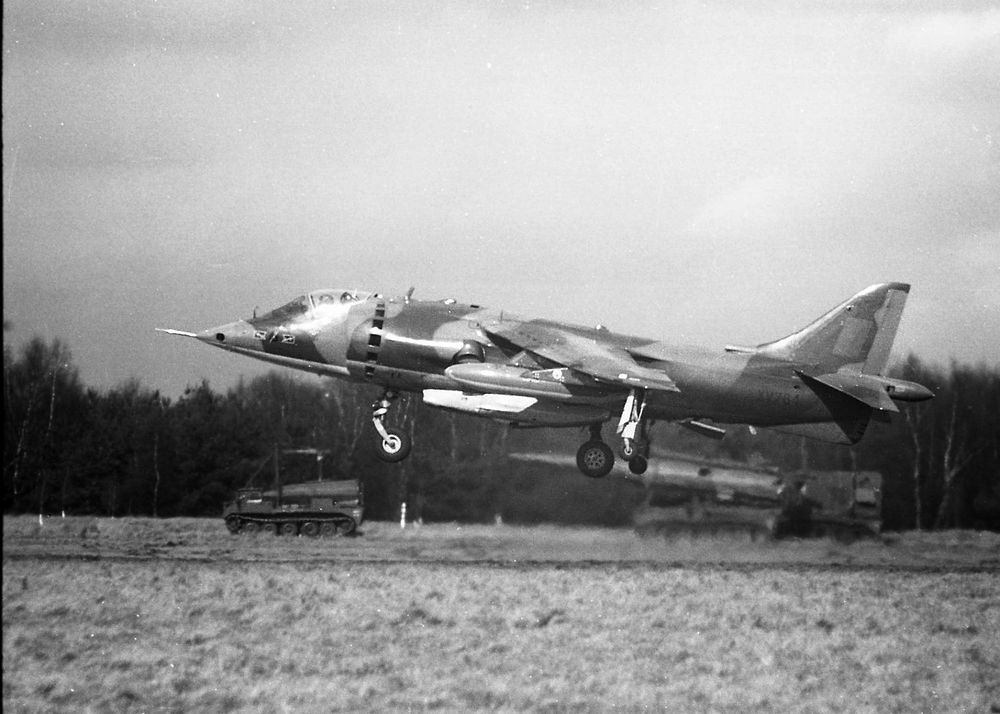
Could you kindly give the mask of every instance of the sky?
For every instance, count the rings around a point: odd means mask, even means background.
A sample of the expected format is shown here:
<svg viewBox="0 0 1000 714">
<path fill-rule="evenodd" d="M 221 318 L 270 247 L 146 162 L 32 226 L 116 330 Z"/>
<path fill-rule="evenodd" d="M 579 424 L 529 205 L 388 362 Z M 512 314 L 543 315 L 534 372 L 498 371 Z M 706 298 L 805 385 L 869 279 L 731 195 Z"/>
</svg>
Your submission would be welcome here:
<svg viewBox="0 0 1000 714">
<path fill-rule="evenodd" d="M 219 389 L 269 366 L 153 330 L 158 327 L 199 330 L 278 306 L 311 289 L 337 286 L 465 301 L 681 343 L 715 346 L 762 343 L 788 334 L 868 285 L 891 280 L 913 283 L 893 355 L 915 354 L 932 362 L 1000 363 L 1000 6 L 975 2 L 513 2 L 349 2 L 10 0 L 3 5 L 3 303 L 6 345 L 14 349 L 35 335 L 66 342 L 85 384 L 104 389 L 133 378 L 172 397 L 204 378 Z"/>
</svg>

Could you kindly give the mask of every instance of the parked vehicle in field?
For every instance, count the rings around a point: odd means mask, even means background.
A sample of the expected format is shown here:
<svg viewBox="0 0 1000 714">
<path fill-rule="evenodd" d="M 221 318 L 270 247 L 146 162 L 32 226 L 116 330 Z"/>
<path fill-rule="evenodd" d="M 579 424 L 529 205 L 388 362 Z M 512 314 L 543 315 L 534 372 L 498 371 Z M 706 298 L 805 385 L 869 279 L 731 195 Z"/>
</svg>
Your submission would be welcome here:
<svg viewBox="0 0 1000 714">
<path fill-rule="evenodd" d="M 810 471 L 784 472 L 771 468 L 672 456 L 656 460 L 655 465 L 642 479 L 647 490 L 647 499 L 634 515 L 637 532 L 641 534 L 681 532 L 743 532 L 771 537 L 833 537 L 844 541 L 879 534 L 881 527 L 882 475 L 873 471 Z"/>
<path fill-rule="evenodd" d="M 362 485 L 357 479 L 321 481 L 285 485 L 269 490 L 254 488 L 240 489 L 233 500 L 225 504 L 223 515 L 230 533 L 264 533 L 285 535 L 322 536 L 351 535 L 363 521 L 364 510 Z"/>
</svg>

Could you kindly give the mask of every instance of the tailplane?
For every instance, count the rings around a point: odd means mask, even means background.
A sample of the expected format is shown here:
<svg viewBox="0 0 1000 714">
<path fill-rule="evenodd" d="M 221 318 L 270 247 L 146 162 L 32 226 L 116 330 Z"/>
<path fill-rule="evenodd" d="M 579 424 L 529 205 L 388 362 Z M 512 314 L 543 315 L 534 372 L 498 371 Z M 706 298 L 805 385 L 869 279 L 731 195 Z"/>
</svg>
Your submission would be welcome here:
<svg viewBox="0 0 1000 714">
<path fill-rule="evenodd" d="M 758 354 L 801 365 L 813 374 L 828 374 L 845 368 L 851 372 L 876 376 L 884 375 L 889 355 L 910 287 L 908 284 L 892 282 L 874 285 L 860 292 L 799 331 L 776 341 L 760 345 L 752 351 Z"/>
<path fill-rule="evenodd" d="M 934 393 L 922 385 L 885 376 L 889 356 L 910 286 L 904 283 L 881 283 L 865 289 L 802 329 L 784 338 L 745 351 L 792 364 L 794 372 L 824 405 L 831 420 L 817 423 L 778 425 L 777 430 L 836 443 L 853 444 L 861 438 L 871 420 L 886 421 L 899 410 L 896 401 L 914 402 L 932 398 Z M 742 352 L 747 348 L 732 348 Z"/>
</svg>

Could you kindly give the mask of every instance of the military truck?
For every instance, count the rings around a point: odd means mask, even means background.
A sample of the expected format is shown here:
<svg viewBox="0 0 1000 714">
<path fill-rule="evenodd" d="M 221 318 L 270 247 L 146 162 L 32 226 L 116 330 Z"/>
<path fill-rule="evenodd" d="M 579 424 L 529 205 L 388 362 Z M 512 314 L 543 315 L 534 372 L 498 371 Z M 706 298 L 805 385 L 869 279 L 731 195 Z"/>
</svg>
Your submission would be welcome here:
<svg viewBox="0 0 1000 714">
<path fill-rule="evenodd" d="M 362 522 L 364 513 L 363 488 L 357 479 L 346 480 L 318 481 L 277 486 L 273 489 L 245 488 L 238 490 L 234 499 L 225 504 L 223 514 L 227 528 L 232 533 L 260 533 L 292 536 L 299 535 L 311 537 L 345 535 L 353 534 Z"/>
<path fill-rule="evenodd" d="M 634 514 L 635 529 L 642 535 L 678 533 L 749 533 L 751 537 L 830 537 L 846 541 L 879 534 L 881 527 L 882 474 L 872 471 L 809 471 L 783 472 L 774 468 L 727 462 L 713 462 L 681 456 L 656 458 L 642 479 L 648 493 L 643 504 Z"/>
</svg>

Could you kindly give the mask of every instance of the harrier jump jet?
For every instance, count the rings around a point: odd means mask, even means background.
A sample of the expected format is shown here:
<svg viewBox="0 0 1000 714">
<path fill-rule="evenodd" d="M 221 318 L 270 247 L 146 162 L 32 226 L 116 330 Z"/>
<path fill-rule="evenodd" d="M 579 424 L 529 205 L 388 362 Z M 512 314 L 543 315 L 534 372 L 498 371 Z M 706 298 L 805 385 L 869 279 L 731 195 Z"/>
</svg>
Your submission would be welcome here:
<svg viewBox="0 0 1000 714">
<path fill-rule="evenodd" d="M 288 367 L 379 386 L 384 392 L 371 408 L 380 458 L 391 463 L 406 458 L 412 447 L 408 434 L 388 426 L 388 414 L 400 391 L 420 392 L 428 405 L 505 422 L 517 427 L 590 427 L 590 438 L 577 450 L 577 466 L 588 477 L 603 477 L 611 471 L 615 454 L 600 435 L 604 422 L 615 419 L 621 454 L 634 474 L 644 473 L 648 464 L 650 422 L 672 420 L 706 436 L 721 438 L 726 432 L 719 424 L 747 424 L 844 444 L 858 442 L 871 420 L 888 420 L 899 402 L 921 401 L 934 396 L 925 386 L 885 376 L 887 361 L 910 285 L 886 282 L 865 289 L 802 329 L 776 341 L 752 347 L 729 346 L 717 350 L 681 346 L 589 327 L 518 315 L 452 300 L 412 300 L 412 291 L 399 299 L 353 289 L 316 290 L 268 313 L 194 333 L 175 330 L 162 331 L 194 338 L 225 350 Z"/>
</svg>

